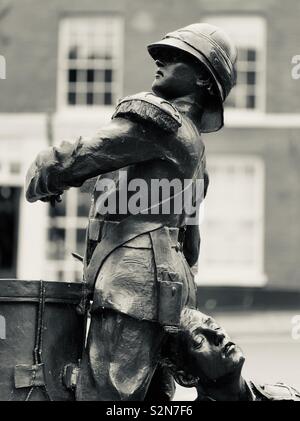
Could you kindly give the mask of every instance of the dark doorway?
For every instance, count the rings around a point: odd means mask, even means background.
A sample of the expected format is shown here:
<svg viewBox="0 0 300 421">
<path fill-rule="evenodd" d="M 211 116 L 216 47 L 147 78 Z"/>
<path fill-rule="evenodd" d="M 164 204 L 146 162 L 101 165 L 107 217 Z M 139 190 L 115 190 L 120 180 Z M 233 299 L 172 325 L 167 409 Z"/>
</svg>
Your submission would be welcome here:
<svg viewBox="0 0 300 421">
<path fill-rule="evenodd" d="M 17 256 L 18 234 L 19 206 L 21 188 L 16 187 L 6 186 L 0 186 L 0 278 L 15 278 L 17 270 Z"/>
</svg>

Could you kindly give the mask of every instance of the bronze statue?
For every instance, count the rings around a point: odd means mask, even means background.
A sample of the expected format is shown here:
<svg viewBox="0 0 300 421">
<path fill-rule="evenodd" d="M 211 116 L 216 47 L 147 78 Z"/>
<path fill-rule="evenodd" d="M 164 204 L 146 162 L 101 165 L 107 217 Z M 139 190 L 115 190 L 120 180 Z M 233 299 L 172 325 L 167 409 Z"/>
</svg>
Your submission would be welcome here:
<svg viewBox="0 0 300 421">
<path fill-rule="evenodd" d="M 170 336 L 164 345 L 166 357 L 163 364 L 168 367 L 179 384 L 186 387 L 196 387 L 198 394 L 197 401 L 255 401 L 278 400 L 291 400 L 300 401 L 300 392 L 293 388 L 282 383 L 270 384 L 261 384 L 252 380 L 246 381 L 242 375 L 242 370 L 245 360 L 242 350 L 230 338 L 223 328 L 211 317 L 204 314 L 200 311 L 186 308 L 182 312 L 179 332 Z"/>
<path fill-rule="evenodd" d="M 170 399 L 173 393 L 172 380 L 163 369 L 157 369 L 160 351 L 167 332 L 177 328 L 183 306 L 196 307 L 196 286 L 190 269 L 197 261 L 200 243 L 198 224 L 188 222 L 192 216 L 183 207 L 175 212 L 175 199 L 184 194 L 185 189 L 165 197 L 160 194 L 156 201 L 134 213 L 119 204 L 114 211 L 102 212 L 112 197 L 121 197 L 124 185 L 139 179 L 151 190 L 153 180 L 190 180 L 193 189 L 198 179 L 204 181 L 204 197 L 208 186 L 204 146 L 200 133 L 217 131 L 223 126 L 223 103 L 236 81 L 236 49 L 223 31 L 209 24 L 194 24 L 165 35 L 164 39 L 148 46 L 149 53 L 154 59 L 158 69 L 150 92 L 133 95 L 120 101 L 109 125 L 101 129 L 95 137 L 88 139 L 79 138 L 75 143 L 65 142 L 39 154 L 29 170 L 27 177 L 26 197 L 31 202 L 38 200 L 54 202 L 67 188 L 80 186 L 88 179 L 98 177 L 93 194 L 87 233 L 87 245 L 84 260 L 84 279 L 89 289 L 89 297 L 92 301 L 90 329 L 81 365 L 77 388 L 77 400 L 137 400 L 150 399 L 159 391 L 161 399 Z M 111 180 L 113 188 L 102 192 L 100 185 Z M 134 195 L 133 191 L 127 191 L 126 205 L 132 203 Z M 198 209 L 202 198 L 193 195 L 194 207 Z M 169 205 L 170 212 L 161 211 L 164 205 Z M 147 203 L 147 193 L 139 201 Z M 152 380 L 156 386 L 149 386 Z"/>
</svg>

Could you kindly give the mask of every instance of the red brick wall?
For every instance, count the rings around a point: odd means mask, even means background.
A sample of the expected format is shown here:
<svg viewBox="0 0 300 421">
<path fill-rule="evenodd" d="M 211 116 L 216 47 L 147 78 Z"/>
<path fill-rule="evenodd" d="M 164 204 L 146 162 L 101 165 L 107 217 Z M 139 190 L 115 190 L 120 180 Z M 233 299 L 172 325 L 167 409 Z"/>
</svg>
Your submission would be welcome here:
<svg viewBox="0 0 300 421">
<path fill-rule="evenodd" d="M 300 80 L 296 81 L 291 78 L 291 57 L 300 53 L 299 38 L 300 2 L 296 0 L 285 2 L 278 0 L 255 0 L 248 2 L 233 0 L 225 0 L 221 2 L 214 0 L 189 0 L 188 5 L 180 0 L 168 0 L 149 2 L 145 0 L 84 0 L 24 0 L 12 3 L 12 9 L 0 22 L 0 51 L 7 59 L 7 80 L 1 82 L 0 112 L 38 112 L 56 109 L 57 52 L 59 19 L 69 13 L 86 13 L 119 12 L 125 17 L 125 41 L 124 95 L 137 91 L 150 89 L 154 66 L 144 47 L 150 42 L 158 39 L 165 33 L 175 28 L 200 20 L 203 15 L 219 13 L 256 13 L 266 17 L 268 28 L 267 63 L 267 112 L 300 112 Z M 152 23 L 146 31 L 137 30 L 134 23 L 141 12 Z"/>
</svg>

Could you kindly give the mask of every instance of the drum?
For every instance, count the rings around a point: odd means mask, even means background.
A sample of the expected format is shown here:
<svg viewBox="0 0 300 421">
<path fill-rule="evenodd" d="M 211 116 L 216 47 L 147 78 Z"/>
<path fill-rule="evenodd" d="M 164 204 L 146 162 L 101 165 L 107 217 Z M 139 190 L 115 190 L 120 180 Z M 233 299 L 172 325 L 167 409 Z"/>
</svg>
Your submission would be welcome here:
<svg viewBox="0 0 300 421">
<path fill-rule="evenodd" d="M 74 393 L 66 384 L 64 377 L 69 368 L 77 365 L 81 355 L 84 338 L 84 317 L 76 310 L 84 294 L 84 284 L 79 283 L 56 282 L 25 280 L 0 279 L 0 401 L 10 400 L 14 401 L 31 400 L 41 401 L 46 400 L 63 401 L 74 400 Z"/>
</svg>

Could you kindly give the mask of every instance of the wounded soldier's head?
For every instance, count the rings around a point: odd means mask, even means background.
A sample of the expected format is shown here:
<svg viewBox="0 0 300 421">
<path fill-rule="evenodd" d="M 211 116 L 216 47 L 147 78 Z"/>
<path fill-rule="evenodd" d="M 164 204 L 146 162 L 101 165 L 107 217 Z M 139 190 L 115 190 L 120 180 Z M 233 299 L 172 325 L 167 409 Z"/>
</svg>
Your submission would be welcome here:
<svg viewBox="0 0 300 421">
<path fill-rule="evenodd" d="M 168 367 L 177 382 L 186 387 L 196 387 L 198 395 L 197 400 L 230 401 L 252 401 L 279 400 L 300 401 L 300 394 L 296 389 L 281 382 L 274 384 L 261 384 L 252 380 L 246 381 L 241 374 L 245 359 L 241 350 L 230 338 L 223 328 L 211 317 L 206 315 L 199 311 L 185 308 L 181 314 L 180 327 L 178 332 L 170 334 L 164 346 L 162 364 Z"/>
<path fill-rule="evenodd" d="M 179 332 L 170 336 L 165 345 L 165 354 L 168 356 L 163 361 L 171 370 L 178 383 L 186 387 L 198 386 L 200 381 L 201 384 L 211 384 L 224 381 L 235 376 L 239 377 L 245 360 L 244 356 L 241 350 L 230 338 L 223 328 L 211 317 L 197 310 L 187 308 L 182 311 Z"/>
</svg>

